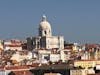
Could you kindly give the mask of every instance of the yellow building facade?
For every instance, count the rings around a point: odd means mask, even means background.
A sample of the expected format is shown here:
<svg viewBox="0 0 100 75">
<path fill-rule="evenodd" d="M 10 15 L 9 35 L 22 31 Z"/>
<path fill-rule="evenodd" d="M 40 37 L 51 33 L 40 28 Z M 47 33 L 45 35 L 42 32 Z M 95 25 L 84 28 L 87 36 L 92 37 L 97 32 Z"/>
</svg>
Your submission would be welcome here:
<svg viewBox="0 0 100 75">
<path fill-rule="evenodd" d="M 90 67 L 95 67 L 97 65 L 95 64 L 100 64 L 100 60 L 81 60 L 79 61 L 75 61 L 74 64 L 75 67 L 79 67 L 79 66 L 86 69 Z"/>
<path fill-rule="evenodd" d="M 74 70 L 70 70 L 70 75 L 84 75 L 91 74 L 95 74 L 95 71 L 92 69 L 72 69 Z"/>
</svg>

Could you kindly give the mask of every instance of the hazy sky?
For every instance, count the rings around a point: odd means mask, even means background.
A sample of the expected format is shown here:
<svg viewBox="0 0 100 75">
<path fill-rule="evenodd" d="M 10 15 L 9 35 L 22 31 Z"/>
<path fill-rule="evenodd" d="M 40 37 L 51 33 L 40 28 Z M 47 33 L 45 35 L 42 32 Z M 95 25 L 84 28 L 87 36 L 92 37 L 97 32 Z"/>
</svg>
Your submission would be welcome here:
<svg viewBox="0 0 100 75">
<path fill-rule="evenodd" d="M 41 20 L 42 15 L 44 14 L 48 17 L 47 18 L 51 25 L 53 33 L 53 35 L 63 35 L 66 41 L 71 42 L 84 42 L 95 43 L 99 43 L 100 41 L 100 0 L 0 0 L 0 39 L 10 39 L 15 38 L 22 39 L 26 39 L 26 37 L 33 36 L 37 36 L 38 34 L 38 30 L 39 24 Z"/>
</svg>

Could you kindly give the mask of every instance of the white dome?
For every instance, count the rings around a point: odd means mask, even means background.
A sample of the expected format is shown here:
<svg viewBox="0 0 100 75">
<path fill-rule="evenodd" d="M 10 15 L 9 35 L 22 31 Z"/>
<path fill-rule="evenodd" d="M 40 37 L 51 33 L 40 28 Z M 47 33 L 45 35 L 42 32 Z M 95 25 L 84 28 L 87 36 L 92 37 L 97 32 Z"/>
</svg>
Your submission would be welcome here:
<svg viewBox="0 0 100 75">
<path fill-rule="evenodd" d="M 50 29 L 51 30 L 50 22 L 49 24 L 47 21 L 44 21 L 40 23 L 40 29 L 47 30 L 45 29 Z"/>
<path fill-rule="evenodd" d="M 43 15 L 42 20 L 39 25 L 39 36 L 51 36 L 52 34 L 51 27 L 50 23 L 46 20 L 46 16 L 44 16 Z"/>
<path fill-rule="evenodd" d="M 49 22 L 47 21 L 46 20 L 46 16 L 44 16 L 42 17 L 42 21 L 41 21 L 39 26 L 41 26 L 39 28 L 44 30 L 48 29 L 51 30 L 51 26 Z"/>
</svg>

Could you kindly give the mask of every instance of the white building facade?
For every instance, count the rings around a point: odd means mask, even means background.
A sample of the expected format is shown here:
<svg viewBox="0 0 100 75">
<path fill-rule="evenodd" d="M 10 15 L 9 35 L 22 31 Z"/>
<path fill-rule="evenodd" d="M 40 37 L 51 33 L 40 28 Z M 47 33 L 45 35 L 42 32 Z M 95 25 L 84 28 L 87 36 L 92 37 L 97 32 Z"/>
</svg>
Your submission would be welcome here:
<svg viewBox="0 0 100 75">
<path fill-rule="evenodd" d="M 28 38 L 27 41 L 27 47 L 30 48 L 31 46 L 31 49 L 43 49 L 41 48 L 46 49 L 54 49 L 52 48 L 64 49 L 64 37 L 62 36 L 52 36 L 52 31 L 50 23 L 47 21 L 46 16 L 43 16 L 41 21 L 39 25 L 38 31 L 39 33 L 37 37 Z"/>
</svg>

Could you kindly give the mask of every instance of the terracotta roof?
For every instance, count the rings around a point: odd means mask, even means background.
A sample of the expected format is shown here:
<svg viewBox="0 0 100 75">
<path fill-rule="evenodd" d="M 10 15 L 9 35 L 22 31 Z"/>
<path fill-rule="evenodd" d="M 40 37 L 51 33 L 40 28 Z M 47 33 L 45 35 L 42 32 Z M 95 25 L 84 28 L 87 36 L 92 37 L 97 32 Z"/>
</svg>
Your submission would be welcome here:
<svg viewBox="0 0 100 75">
<path fill-rule="evenodd" d="M 21 47 L 21 45 L 12 44 L 10 45 L 6 45 L 4 46 L 15 47 Z"/>
<path fill-rule="evenodd" d="M 86 44 L 85 47 L 89 49 L 93 48 L 100 47 L 100 45 L 98 44 Z"/>
<path fill-rule="evenodd" d="M 4 70 L 4 68 L 1 64 L 0 66 L 0 70 Z"/>
<path fill-rule="evenodd" d="M 33 75 L 32 72 L 31 72 L 28 70 L 25 70 L 21 71 L 13 71 L 9 74 L 14 75 Z"/>
<path fill-rule="evenodd" d="M 9 70 L 14 69 L 12 70 L 17 69 L 29 69 L 29 66 L 11 66 L 9 67 L 5 67 L 6 70 Z"/>
</svg>

